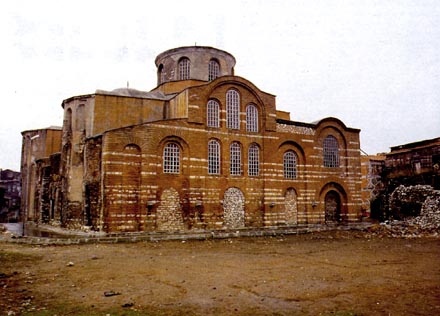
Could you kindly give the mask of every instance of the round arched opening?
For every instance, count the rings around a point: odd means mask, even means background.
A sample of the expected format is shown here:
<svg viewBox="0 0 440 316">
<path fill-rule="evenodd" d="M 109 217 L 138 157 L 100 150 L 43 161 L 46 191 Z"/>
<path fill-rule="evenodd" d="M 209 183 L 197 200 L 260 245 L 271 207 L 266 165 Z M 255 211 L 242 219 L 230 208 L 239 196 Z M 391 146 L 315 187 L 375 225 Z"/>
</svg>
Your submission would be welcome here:
<svg viewBox="0 0 440 316">
<path fill-rule="evenodd" d="M 333 190 L 327 192 L 324 199 L 325 203 L 325 222 L 328 223 L 337 223 L 341 221 L 341 198 L 338 192 L 337 192 Z"/>
</svg>

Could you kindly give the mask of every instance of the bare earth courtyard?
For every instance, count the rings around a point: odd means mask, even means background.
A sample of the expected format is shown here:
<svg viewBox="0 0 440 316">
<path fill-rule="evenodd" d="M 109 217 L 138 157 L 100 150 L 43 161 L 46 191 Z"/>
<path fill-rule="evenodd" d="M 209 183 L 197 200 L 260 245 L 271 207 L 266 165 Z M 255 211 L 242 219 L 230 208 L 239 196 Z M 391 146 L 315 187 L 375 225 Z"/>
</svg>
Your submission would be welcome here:
<svg viewBox="0 0 440 316">
<path fill-rule="evenodd" d="M 303 235 L 197 241 L 147 242 L 115 244 L 97 244 L 62 246 L 35 246 L 0 242 L 0 315 L 248 315 L 440 315 L 440 238 L 380 238 L 367 233 L 338 231 Z"/>
</svg>

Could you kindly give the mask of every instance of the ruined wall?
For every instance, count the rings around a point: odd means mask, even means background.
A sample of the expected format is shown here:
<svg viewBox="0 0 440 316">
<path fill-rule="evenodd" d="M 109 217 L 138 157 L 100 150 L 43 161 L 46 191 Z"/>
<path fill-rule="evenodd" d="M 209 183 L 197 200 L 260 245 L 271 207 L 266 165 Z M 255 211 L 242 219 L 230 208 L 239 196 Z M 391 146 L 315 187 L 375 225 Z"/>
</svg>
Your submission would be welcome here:
<svg viewBox="0 0 440 316">
<path fill-rule="evenodd" d="M 41 218 L 38 193 L 40 189 L 38 186 L 41 168 L 37 168 L 37 161 L 40 159 L 48 159 L 50 155 L 61 151 L 61 140 L 62 132 L 60 127 L 51 127 L 46 129 L 31 130 L 22 132 L 22 153 L 21 157 L 22 193 L 23 198 L 21 202 L 21 212 L 24 216 L 25 220 L 34 221 L 39 221 Z"/>
<path fill-rule="evenodd" d="M 410 216 L 416 216 L 420 215 L 423 206 L 425 202 L 428 197 L 433 198 L 438 198 L 438 191 L 433 190 L 432 186 L 425 185 L 407 186 L 401 185 L 392 192 L 389 198 L 389 205 L 391 214 L 390 214 L 393 218 L 400 219 Z"/>
<path fill-rule="evenodd" d="M 95 138 L 91 138 L 86 141 L 84 150 L 85 162 L 85 172 L 83 184 L 84 186 L 84 225 L 89 227 L 94 230 L 102 228 L 101 208 L 102 206 L 101 177 L 101 167 L 102 137 L 97 137 Z"/>
<path fill-rule="evenodd" d="M 363 216 L 369 217 L 373 211 L 373 217 L 377 212 L 377 208 L 382 208 L 382 206 L 376 204 L 383 204 L 380 200 L 381 196 L 384 192 L 386 188 L 386 181 L 383 177 L 385 166 L 385 155 L 370 155 L 368 156 L 361 156 L 362 188 L 362 208 Z"/>
</svg>

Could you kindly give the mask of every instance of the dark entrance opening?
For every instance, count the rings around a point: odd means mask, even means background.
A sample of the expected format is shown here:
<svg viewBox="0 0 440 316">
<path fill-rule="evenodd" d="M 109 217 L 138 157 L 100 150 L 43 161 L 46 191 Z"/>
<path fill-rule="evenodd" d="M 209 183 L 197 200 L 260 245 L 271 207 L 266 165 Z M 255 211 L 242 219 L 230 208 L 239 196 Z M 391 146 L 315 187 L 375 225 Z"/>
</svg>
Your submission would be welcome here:
<svg viewBox="0 0 440 316">
<path fill-rule="evenodd" d="M 337 223 L 341 221 L 341 202 L 340 195 L 335 191 L 329 191 L 325 196 L 325 222 L 328 223 Z"/>
</svg>

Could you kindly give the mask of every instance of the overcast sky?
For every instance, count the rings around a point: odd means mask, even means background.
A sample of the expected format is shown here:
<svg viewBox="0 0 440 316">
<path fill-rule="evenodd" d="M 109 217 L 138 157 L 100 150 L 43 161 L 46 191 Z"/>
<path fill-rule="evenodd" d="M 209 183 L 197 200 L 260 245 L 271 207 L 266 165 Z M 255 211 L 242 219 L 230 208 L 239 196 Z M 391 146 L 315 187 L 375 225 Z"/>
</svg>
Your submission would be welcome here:
<svg viewBox="0 0 440 316">
<path fill-rule="evenodd" d="M 224 0 L 220 2 L 190 0 L 132 1 L 83 1 L 23 1 L 15 0 L 2 3 L 0 9 L 0 72 L 1 76 L 0 151 L 0 168 L 20 169 L 21 131 L 63 124 L 62 100 L 77 95 L 92 93 L 97 89 L 111 90 L 128 85 L 132 88 L 149 91 L 156 86 L 156 71 L 154 60 L 159 53 L 175 47 L 192 45 L 213 46 L 230 52 L 237 60 L 235 74 L 249 80 L 262 90 L 277 95 L 277 109 L 291 112 L 291 120 L 310 122 L 329 116 L 338 117 L 348 126 L 361 129 L 361 149 L 370 154 L 389 151 L 388 147 L 440 136 L 440 0 L 390 1 L 275 0 L 259 1 Z"/>
</svg>

